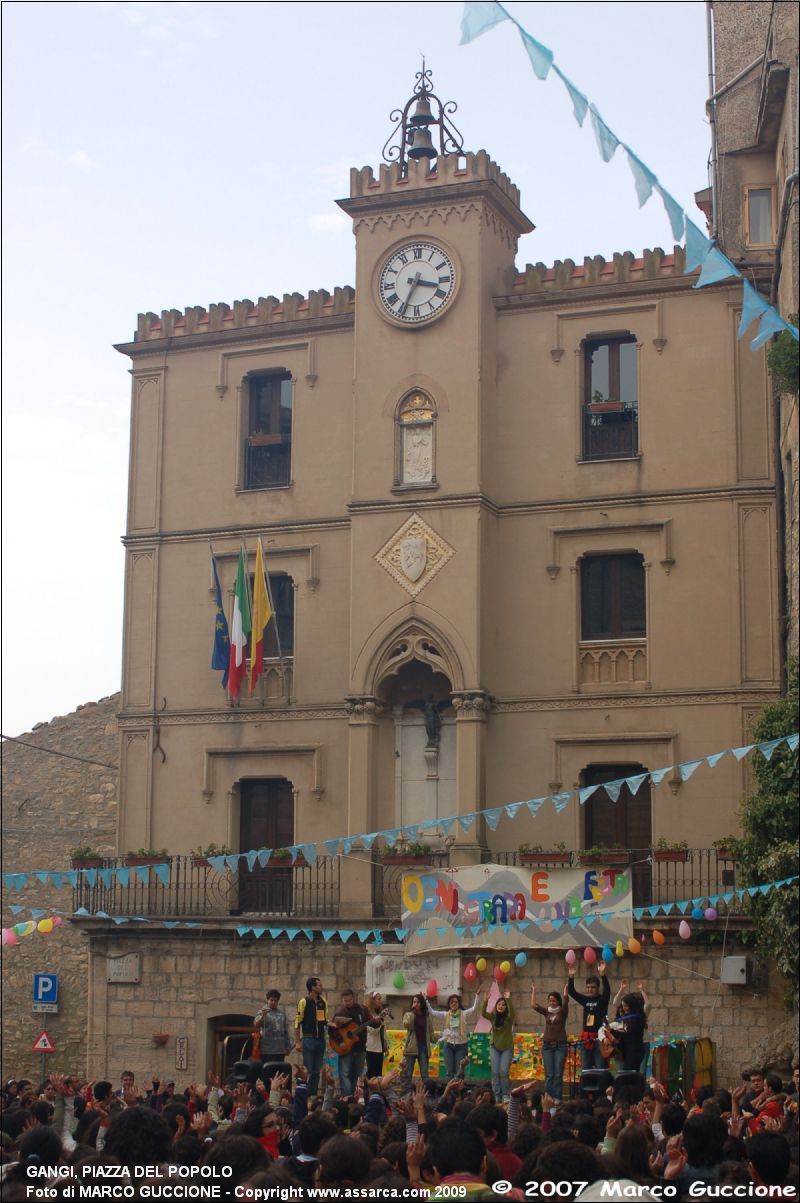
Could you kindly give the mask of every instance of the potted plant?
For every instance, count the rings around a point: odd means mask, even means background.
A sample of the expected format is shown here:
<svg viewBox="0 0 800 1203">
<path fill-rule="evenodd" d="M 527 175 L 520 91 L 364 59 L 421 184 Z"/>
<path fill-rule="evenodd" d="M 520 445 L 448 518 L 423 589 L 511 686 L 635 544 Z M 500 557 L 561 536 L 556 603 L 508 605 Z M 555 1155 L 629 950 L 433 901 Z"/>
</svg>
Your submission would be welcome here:
<svg viewBox="0 0 800 1203">
<path fill-rule="evenodd" d="M 138 866 L 162 863 L 167 862 L 169 855 L 167 849 L 149 849 L 141 848 L 135 851 L 130 850 L 126 853 L 125 860 L 126 865 L 131 866 Z"/>
<path fill-rule="evenodd" d="M 628 850 L 622 848 L 618 845 L 608 846 L 600 844 L 579 851 L 579 858 L 581 865 L 589 866 L 610 867 L 626 866 L 629 862 L 630 858 Z"/>
<path fill-rule="evenodd" d="M 382 859 L 385 864 L 430 865 L 432 861 L 431 849 L 426 845 L 412 841 L 385 846 L 382 853 Z"/>
<path fill-rule="evenodd" d="M 734 860 L 736 855 L 737 843 L 737 838 L 731 835 L 713 841 L 712 845 L 716 851 L 717 860 Z"/>
<path fill-rule="evenodd" d="M 152 1041 L 156 1047 L 162 1047 L 166 1045 L 170 1037 L 168 1032 L 152 1032 Z"/>
<path fill-rule="evenodd" d="M 226 845 L 217 845 L 213 842 L 204 846 L 200 846 L 191 850 L 190 854 L 193 867 L 204 868 L 209 868 L 209 857 L 216 856 L 227 855 L 232 853 L 232 849 Z"/>
<path fill-rule="evenodd" d="M 687 841 L 674 842 L 670 843 L 664 837 L 660 837 L 653 848 L 654 861 L 659 862 L 684 862 L 688 860 L 689 853 Z"/>
<path fill-rule="evenodd" d="M 270 858 L 265 868 L 290 868 L 307 867 L 307 861 L 300 852 L 292 864 L 292 852 L 287 848 L 277 848 L 272 850 Z"/>
<path fill-rule="evenodd" d="M 565 843 L 560 842 L 553 845 L 552 849 L 545 849 L 540 845 L 533 845 L 525 842 L 519 846 L 519 858 L 521 864 L 571 864 L 572 854 L 566 847 Z"/>
<path fill-rule="evenodd" d="M 622 412 L 625 407 L 623 401 L 615 399 L 605 398 L 599 390 L 595 390 L 590 401 L 587 405 L 587 411 L 590 413 L 601 413 Z"/>
<path fill-rule="evenodd" d="M 258 430 L 249 435 L 248 441 L 250 446 L 268 446 L 281 444 L 282 435 L 276 434 Z"/>
<path fill-rule="evenodd" d="M 72 868 L 99 868 L 103 866 L 104 857 L 102 853 L 88 845 L 71 849 L 70 854 Z"/>
</svg>

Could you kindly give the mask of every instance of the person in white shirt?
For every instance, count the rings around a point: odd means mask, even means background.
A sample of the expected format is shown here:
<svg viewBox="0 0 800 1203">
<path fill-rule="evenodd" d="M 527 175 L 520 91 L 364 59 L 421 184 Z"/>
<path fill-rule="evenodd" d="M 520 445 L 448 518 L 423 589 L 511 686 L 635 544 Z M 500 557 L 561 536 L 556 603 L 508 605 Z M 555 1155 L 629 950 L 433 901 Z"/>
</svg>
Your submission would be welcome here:
<svg viewBox="0 0 800 1203">
<path fill-rule="evenodd" d="M 443 1025 L 440 1041 L 443 1051 L 447 1078 L 451 1080 L 458 1075 L 461 1062 L 467 1054 L 468 1040 L 468 1025 L 476 1018 L 481 997 L 485 990 L 481 989 L 476 995 L 471 1008 L 464 1009 L 460 995 L 454 993 L 449 996 L 447 1010 L 438 1010 L 430 1006 L 430 1015 Z"/>
</svg>

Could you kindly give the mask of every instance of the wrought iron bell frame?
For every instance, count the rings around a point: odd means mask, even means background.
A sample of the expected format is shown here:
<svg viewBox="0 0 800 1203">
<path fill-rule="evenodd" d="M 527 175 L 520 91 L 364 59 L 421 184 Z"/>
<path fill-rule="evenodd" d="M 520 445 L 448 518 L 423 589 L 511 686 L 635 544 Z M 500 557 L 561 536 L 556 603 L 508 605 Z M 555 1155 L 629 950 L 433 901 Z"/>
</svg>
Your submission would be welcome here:
<svg viewBox="0 0 800 1203">
<path fill-rule="evenodd" d="M 435 159 L 442 155 L 463 153 L 463 135 L 449 118 L 458 109 L 455 101 L 442 102 L 432 89 L 432 76 L 423 59 L 422 70 L 416 73 L 416 82 L 411 96 L 402 109 L 395 109 L 390 113 L 393 129 L 382 150 L 382 159 L 388 163 L 399 163 L 402 176 L 407 174 L 409 158 L 424 158 Z M 414 154 L 414 142 L 418 132 L 427 134 L 427 152 Z M 433 126 L 438 127 L 438 151 L 435 146 L 431 132 Z"/>
</svg>

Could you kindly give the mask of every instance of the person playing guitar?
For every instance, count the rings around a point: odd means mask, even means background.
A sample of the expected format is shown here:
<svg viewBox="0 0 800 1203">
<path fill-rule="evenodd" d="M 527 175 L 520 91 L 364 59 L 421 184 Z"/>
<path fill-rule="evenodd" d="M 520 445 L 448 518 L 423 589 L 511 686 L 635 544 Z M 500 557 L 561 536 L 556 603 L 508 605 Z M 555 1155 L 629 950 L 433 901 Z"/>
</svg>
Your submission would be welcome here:
<svg viewBox="0 0 800 1203">
<path fill-rule="evenodd" d="M 338 1055 L 339 1065 L 340 1091 L 343 1097 L 351 1096 L 355 1093 L 358 1080 L 363 1071 L 366 1053 L 366 1029 L 372 1018 L 366 1008 L 356 1000 L 355 993 L 350 987 L 342 992 L 340 1004 L 329 1027 L 329 1039 L 331 1047 Z"/>
</svg>

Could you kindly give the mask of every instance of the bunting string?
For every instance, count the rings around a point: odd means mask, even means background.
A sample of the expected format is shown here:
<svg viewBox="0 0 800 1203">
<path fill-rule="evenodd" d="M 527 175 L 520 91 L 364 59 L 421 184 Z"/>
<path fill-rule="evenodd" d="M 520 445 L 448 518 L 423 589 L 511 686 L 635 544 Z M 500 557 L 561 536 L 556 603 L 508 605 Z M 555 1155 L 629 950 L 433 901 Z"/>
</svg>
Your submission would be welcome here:
<svg viewBox="0 0 800 1203">
<path fill-rule="evenodd" d="M 293 845 L 280 851 L 295 866 L 299 858 L 312 865 L 320 855 L 350 856 L 357 845 L 368 852 L 379 838 L 391 847 L 401 838 L 414 842 L 427 832 L 440 831 L 448 837 L 457 823 L 464 834 L 482 818 L 492 831 L 496 831 L 501 819 L 514 819 L 524 809 L 534 819 L 546 803 L 552 803 L 556 813 L 561 813 L 574 798 L 582 807 L 595 792 L 602 789 L 613 802 L 617 801 L 624 787 L 634 796 L 646 781 L 658 786 L 665 780 L 685 782 L 704 764 L 713 769 L 729 754 L 739 761 L 756 750 L 769 761 L 781 745 L 791 752 L 797 752 L 800 733 L 795 732 L 772 740 L 730 748 L 707 756 L 612 781 L 473 812 L 442 817 L 373 832 Z M 93 888 L 99 882 L 108 889 L 115 882 L 124 888 L 136 883 L 149 884 L 151 871 L 156 881 L 165 886 L 170 885 L 170 863 L 61 870 L 43 869 L 2 874 L 3 887 L 11 892 L 20 892 L 32 878 L 44 885 L 75 888 L 81 883 Z M 260 848 L 241 852 L 207 857 L 208 863 L 219 874 L 235 873 L 242 867 L 252 871 L 256 864 L 264 868 L 275 853 L 276 849 Z"/>
<path fill-rule="evenodd" d="M 701 288 L 730 277 L 737 277 L 743 281 L 742 313 L 737 337 L 741 340 L 753 322 L 758 318 L 758 329 L 750 345 L 755 351 L 773 335 L 785 330 L 798 341 L 798 328 L 787 322 L 757 291 L 719 248 L 699 230 L 679 203 L 662 185 L 655 174 L 631 148 L 610 129 L 597 108 L 568 78 L 555 62 L 553 52 L 530 35 L 500 2 L 471 2 L 464 5 L 461 27 L 461 45 L 467 44 L 502 22 L 509 21 L 516 29 L 537 80 L 544 81 L 551 70 L 561 80 L 571 101 L 575 120 L 581 128 L 588 114 L 598 151 L 605 164 L 610 162 L 620 146 L 627 157 L 639 206 L 643 206 L 655 192 L 664 204 L 675 242 L 685 238 L 686 261 L 685 275 L 700 269 L 700 275 L 692 287 Z"/>
</svg>

